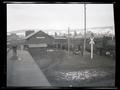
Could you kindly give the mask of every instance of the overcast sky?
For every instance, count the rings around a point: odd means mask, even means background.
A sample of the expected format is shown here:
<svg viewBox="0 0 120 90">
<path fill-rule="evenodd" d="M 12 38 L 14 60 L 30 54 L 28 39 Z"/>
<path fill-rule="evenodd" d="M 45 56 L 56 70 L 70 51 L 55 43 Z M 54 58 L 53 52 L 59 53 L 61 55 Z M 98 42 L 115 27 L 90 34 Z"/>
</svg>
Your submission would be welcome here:
<svg viewBox="0 0 120 90">
<path fill-rule="evenodd" d="M 65 29 L 67 30 L 68 26 L 69 27 L 73 29 L 80 29 L 84 28 L 84 5 L 82 4 L 7 4 L 7 30 L 8 32 L 16 30 L 33 29 Z M 113 4 L 87 4 L 86 9 L 87 7 L 86 12 L 87 16 L 86 17 L 87 23 L 87 27 L 97 27 L 110 26 L 114 26 L 114 19 L 113 8 Z"/>
</svg>

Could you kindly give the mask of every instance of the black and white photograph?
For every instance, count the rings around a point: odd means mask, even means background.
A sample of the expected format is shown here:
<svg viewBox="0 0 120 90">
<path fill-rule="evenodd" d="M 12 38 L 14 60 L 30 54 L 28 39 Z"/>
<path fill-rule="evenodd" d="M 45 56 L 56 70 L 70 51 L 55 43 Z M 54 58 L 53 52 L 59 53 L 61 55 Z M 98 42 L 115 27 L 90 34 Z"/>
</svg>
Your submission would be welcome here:
<svg viewBox="0 0 120 90">
<path fill-rule="evenodd" d="M 115 87 L 115 69 L 116 65 L 115 36 L 114 9 L 113 4 L 102 4 L 98 3 L 94 4 L 90 3 L 80 3 L 58 4 L 31 4 L 16 4 L 8 3 L 7 6 L 7 81 L 7 86 L 10 87 L 34 87 L 32 86 L 41 87 L 99 87 Z"/>
</svg>

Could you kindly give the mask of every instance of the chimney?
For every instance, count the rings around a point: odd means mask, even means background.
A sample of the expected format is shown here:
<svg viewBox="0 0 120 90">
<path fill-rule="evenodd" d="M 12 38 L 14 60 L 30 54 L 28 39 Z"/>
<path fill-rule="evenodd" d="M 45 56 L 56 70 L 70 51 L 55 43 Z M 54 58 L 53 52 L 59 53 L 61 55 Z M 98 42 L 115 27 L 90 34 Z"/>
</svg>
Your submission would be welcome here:
<svg viewBox="0 0 120 90">
<path fill-rule="evenodd" d="M 27 36 L 31 34 L 32 33 L 34 33 L 34 30 L 29 30 L 25 32 L 25 36 Z"/>
</svg>

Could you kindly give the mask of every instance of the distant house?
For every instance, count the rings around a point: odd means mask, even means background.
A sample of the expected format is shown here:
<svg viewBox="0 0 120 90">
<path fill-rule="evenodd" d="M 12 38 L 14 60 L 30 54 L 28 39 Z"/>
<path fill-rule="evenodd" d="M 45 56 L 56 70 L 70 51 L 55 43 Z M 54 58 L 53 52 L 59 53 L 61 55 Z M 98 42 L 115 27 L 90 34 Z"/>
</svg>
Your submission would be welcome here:
<svg viewBox="0 0 120 90">
<path fill-rule="evenodd" d="M 54 44 L 54 38 L 51 36 L 50 36 L 44 32 L 42 31 L 33 32 L 29 31 L 32 33 L 26 34 L 27 36 L 25 38 L 25 45 L 26 45 L 30 48 L 41 47 L 45 47 L 46 48 Z M 27 31 L 27 33 L 28 33 L 28 32 Z"/>
<path fill-rule="evenodd" d="M 56 48 L 65 49 L 63 48 L 68 49 L 68 37 L 62 36 L 56 36 L 54 37 L 55 41 L 55 46 Z M 77 36 L 75 37 L 70 37 L 69 40 L 69 45 L 70 49 L 78 48 L 82 45 L 83 41 L 82 36 Z"/>
<path fill-rule="evenodd" d="M 55 47 L 58 48 L 65 49 L 67 45 L 67 40 L 69 40 L 65 37 L 60 36 L 56 36 L 55 38 L 54 36 L 55 42 Z"/>
</svg>

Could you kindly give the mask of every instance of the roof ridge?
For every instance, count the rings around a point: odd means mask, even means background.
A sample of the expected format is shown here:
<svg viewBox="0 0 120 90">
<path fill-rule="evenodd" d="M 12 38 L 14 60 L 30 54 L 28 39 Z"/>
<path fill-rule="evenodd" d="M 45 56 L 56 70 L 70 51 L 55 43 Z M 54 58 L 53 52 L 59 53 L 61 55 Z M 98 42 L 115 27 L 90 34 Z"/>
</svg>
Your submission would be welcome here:
<svg viewBox="0 0 120 90">
<path fill-rule="evenodd" d="M 27 39 L 39 32 L 41 31 L 42 32 L 48 35 L 49 36 L 51 35 L 49 35 L 41 30 L 39 30 L 37 31 L 33 33 L 32 33 L 23 39 Z M 51 37 L 52 37 L 53 36 L 51 36 Z"/>
<path fill-rule="evenodd" d="M 40 31 L 42 30 L 39 30 L 35 32 L 30 34 L 29 35 L 24 38 L 27 39 L 32 36 L 39 32 Z"/>
</svg>

